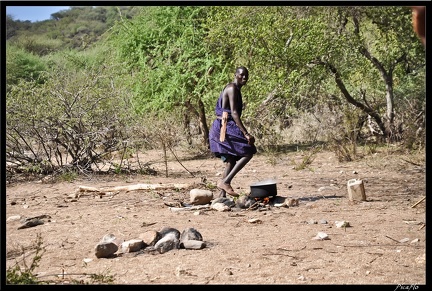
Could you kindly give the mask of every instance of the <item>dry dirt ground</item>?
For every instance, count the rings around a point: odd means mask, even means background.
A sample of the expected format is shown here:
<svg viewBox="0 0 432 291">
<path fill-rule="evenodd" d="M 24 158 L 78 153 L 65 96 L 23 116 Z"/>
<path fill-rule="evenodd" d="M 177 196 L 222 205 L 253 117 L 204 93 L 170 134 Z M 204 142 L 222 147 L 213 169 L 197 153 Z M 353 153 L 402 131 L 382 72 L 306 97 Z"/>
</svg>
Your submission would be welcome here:
<svg viewBox="0 0 432 291">
<path fill-rule="evenodd" d="M 333 152 L 319 152 L 307 168 L 300 170 L 294 168 L 304 160 L 306 153 L 298 151 L 275 156 L 257 154 L 232 182 L 234 189 L 242 195 L 247 195 L 253 182 L 276 178 L 278 196 L 297 199 L 300 205 L 289 207 L 266 207 L 262 209 L 229 211 L 223 212 L 215 210 L 173 212 L 167 204 L 174 202 L 189 202 L 189 189 L 203 187 L 203 181 L 215 196 L 218 190 L 213 188 L 223 169 L 222 161 L 215 158 L 192 158 L 183 153 L 179 162 L 172 158 L 168 163 L 168 178 L 165 174 L 165 165 L 160 152 L 149 152 L 142 160 L 153 161 L 152 167 L 157 171 L 158 175 L 99 176 L 83 177 L 70 182 L 46 182 L 40 181 L 13 183 L 6 185 L 6 263 L 7 268 L 27 262 L 28 266 L 34 256 L 37 237 L 42 239 L 45 251 L 34 273 L 42 280 L 66 284 L 80 283 L 100 284 L 102 279 L 113 278 L 113 284 L 139 285 L 144 284 L 217 284 L 360 285 L 389 285 L 389 289 L 394 290 L 410 287 L 413 291 L 426 283 L 426 202 L 425 159 L 424 153 L 416 156 L 407 156 L 384 151 L 356 161 L 340 163 Z M 162 253 L 142 253 L 117 254 L 113 257 L 98 259 L 95 255 L 95 245 L 108 233 L 123 241 L 137 239 L 142 232 L 171 227 L 181 231 L 192 226 L 201 234 L 207 247 L 197 250 L 177 249 Z M 86 192 L 77 199 L 70 199 L 81 185 L 102 189 L 143 183 L 156 184 L 184 183 L 193 185 L 186 189 L 172 189 L 121 191 L 115 195 L 96 195 Z M 354 178 L 364 180 L 366 201 L 357 202 L 348 200 L 347 181 Z M 22 229 L 20 219 L 48 215 L 44 224 Z M 314 240 L 319 232 L 327 233 L 329 240 Z M 350 227 L 336 227 L 335 221 L 349 221 Z M 94 279 L 91 274 L 99 275 L 99 281 Z"/>
</svg>

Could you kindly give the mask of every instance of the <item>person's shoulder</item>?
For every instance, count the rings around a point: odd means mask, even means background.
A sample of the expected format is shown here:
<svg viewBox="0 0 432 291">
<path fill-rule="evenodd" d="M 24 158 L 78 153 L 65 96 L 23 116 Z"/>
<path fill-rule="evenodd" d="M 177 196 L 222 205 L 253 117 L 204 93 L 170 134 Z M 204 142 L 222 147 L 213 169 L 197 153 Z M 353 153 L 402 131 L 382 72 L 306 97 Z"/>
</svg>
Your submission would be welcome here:
<svg viewBox="0 0 432 291">
<path fill-rule="evenodd" d="M 235 87 L 234 83 L 229 83 L 225 86 L 224 91 L 232 91 Z"/>
</svg>

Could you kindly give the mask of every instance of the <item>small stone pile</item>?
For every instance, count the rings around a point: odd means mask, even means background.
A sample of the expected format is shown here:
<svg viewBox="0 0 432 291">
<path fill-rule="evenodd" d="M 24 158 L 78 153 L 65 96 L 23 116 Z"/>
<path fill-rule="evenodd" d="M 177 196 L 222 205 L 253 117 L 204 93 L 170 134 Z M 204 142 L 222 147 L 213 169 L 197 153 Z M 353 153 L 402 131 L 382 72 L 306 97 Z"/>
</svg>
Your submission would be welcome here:
<svg viewBox="0 0 432 291">
<path fill-rule="evenodd" d="M 204 242 L 201 234 L 195 228 L 188 228 L 181 232 L 175 228 L 165 227 L 158 231 L 150 230 L 140 235 L 138 239 L 134 239 L 122 242 L 117 239 L 113 234 L 106 234 L 95 247 L 95 254 L 97 258 L 107 258 L 115 256 L 116 252 L 120 253 L 143 252 L 158 252 L 161 254 L 173 249 L 201 249 L 206 247 L 206 243 Z"/>
</svg>

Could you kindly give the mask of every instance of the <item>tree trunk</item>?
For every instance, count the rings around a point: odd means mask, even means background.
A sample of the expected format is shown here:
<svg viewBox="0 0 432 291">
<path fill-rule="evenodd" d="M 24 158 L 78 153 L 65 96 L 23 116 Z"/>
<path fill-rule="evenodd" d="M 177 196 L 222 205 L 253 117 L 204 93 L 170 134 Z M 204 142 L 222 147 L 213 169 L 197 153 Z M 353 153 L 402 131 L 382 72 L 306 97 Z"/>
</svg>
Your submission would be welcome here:
<svg viewBox="0 0 432 291">
<path fill-rule="evenodd" d="M 189 145 L 193 144 L 192 143 L 191 133 L 190 128 L 190 115 L 188 114 L 188 110 L 185 110 L 183 115 L 184 117 L 183 121 L 185 133 L 186 133 L 186 139 Z"/>
<path fill-rule="evenodd" d="M 202 131 L 203 139 L 203 145 L 205 146 L 209 146 L 209 129 L 207 124 L 205 110 L 203 102 L 200 99 L 198 102 L 198 109 L 199 115 L 200 127 Z"/>
<path fill-rule="evenodd" d="M 199 120 L 199 127 L 202 134 L 203 141 L 203 145 L 205 146 L 209 146 L 209 139 L 208 141 L 209 133 L 209 129 L 207 124 L 205 110 L 203 102 L 200 100 L 198 100 L 198 110 L 194 107 L 192 105 L 190 101 L 186 101 L 184 104 L 188 111 L 193 114 L 197 116 Z"/>
</svg>

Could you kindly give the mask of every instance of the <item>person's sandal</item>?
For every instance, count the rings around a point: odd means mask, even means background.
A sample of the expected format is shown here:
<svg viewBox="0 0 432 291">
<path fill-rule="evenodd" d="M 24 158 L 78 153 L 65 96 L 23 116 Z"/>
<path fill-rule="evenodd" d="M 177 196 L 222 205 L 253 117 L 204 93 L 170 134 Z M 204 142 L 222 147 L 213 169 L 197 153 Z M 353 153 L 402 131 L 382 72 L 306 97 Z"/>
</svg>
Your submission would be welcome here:
<svg viewBox="0 0 432 291">
<path fill-rule="evenodd" d="M 234 197 L 239 197 L 239 194 L 235 193 L 235 192 L 231 186 L 230 184 L 227 184 L 222 181 L 224 180 L 219 180 L 217 184 L 217 188 L 221 190 L 223 190 L 228 194 Z"/>
</svg>

